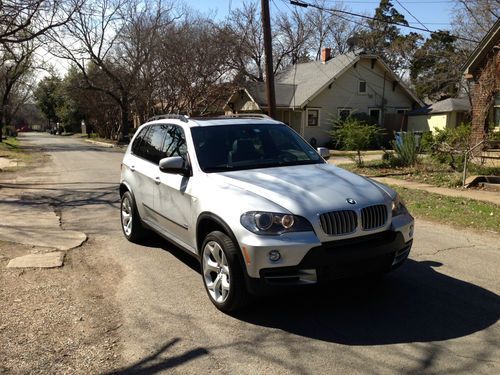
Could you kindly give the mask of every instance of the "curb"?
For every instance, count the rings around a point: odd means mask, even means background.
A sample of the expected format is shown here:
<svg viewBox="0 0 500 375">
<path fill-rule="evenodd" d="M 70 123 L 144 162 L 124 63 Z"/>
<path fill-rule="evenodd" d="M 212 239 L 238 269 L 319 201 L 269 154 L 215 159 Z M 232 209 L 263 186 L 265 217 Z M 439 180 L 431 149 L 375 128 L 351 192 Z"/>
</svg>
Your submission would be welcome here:
<svg viewBox="0 0 500 375">
<path fill-rule="evenodd" d="M 92 140 L 88 139 L 84 139 L 85 142 L 97 145 L 102 147 L 111 148 L 115 148 L 116 146 L 116 145 L 109 143 L 97 141 Z"/>
</svg>

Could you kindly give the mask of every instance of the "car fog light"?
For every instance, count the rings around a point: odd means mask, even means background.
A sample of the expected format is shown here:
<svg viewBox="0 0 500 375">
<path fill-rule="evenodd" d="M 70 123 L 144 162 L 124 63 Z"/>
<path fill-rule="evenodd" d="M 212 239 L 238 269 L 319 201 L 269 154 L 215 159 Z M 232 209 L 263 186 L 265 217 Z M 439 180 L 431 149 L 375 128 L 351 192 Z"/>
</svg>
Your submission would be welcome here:
<svg viewBox="0 0 500 375">
<path fill-rule="evenodd" d="M 281 255 L 279 251 L 277 250 L 271 250 L 268 255 L 269 255 L 269 260 L 273 262 L 277 262 L 278 261 L 281 259 Z"/>
</svg>

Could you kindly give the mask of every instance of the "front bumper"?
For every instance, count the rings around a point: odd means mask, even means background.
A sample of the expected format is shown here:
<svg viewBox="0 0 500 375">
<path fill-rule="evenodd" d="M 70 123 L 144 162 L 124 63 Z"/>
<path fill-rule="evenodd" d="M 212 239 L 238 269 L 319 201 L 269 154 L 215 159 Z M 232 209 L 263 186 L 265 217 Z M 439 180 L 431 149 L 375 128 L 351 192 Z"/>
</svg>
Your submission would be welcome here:
<svg viewBox="0 0 500 375">
<path fill-rule="evenodd" d="M 374 273 L 381 273 L 389 271 L 401 265 L 408 256 L 412 245 L 412 239 L 407 241 L 402 232 L 391 230 L 370 235 L 324 243 L 309 250 L 300 263 L 295 266 L 266 268 L 261 269 L 258 277 L 251 277 L 247 275 L 246 279 L 247 287 L 252 294 L 264 294 L 287 287 L 320 283 L 326 281 Z"/>
</svg>

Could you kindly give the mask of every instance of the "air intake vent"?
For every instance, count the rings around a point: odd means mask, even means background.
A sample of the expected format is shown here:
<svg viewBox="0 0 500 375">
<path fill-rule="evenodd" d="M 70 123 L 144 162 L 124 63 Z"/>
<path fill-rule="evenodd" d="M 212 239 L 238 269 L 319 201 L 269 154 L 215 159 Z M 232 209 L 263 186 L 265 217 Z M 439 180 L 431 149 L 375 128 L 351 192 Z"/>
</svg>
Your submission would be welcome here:
<svg viewBox="0 0 500 375">
<path fill-rule="evenodd" d="M 384 226 L 387 220 L 387 209 L 385 205 L 376 205 L 372 206 L 366 207 L 362 209 L 361 214 L 362 226 L 364 230 L 370 230 L 378 228 Z"/>
<path fill-rule="evenodd" d="M 355 211 L 349 210 L 345 210 L 343 211 L 336 211 L 327 213 L 320 215 L 321 226 L 326 234 L 330 235 L 342 235 L 354 232 L 357 226 L 357 216 Z"/>
</svg>

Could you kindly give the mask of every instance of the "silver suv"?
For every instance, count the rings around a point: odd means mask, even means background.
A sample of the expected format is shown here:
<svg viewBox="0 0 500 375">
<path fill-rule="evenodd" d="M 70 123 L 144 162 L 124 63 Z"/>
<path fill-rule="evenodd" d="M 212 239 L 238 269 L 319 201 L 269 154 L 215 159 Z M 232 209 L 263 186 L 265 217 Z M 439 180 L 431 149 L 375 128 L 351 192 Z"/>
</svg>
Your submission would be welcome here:
<svg viewBox="0 0 500 375">
<path fill-rule="evenodd" d="M 377 182 L 346 171 L 326 162 L 330 152 L 326 149 L 314 149 L 287 125 L 264 116 L 194 119 L 181 116 L 162 116 L 139 127 L 123 158 L 120 187 L 122 228 L 127 240 L 138 242 L 150 228 L 197 258 L 201 264 L 202 279 L 210 299 L 216 307 L 225 312 L 230 312 L 244 305 L 249 295 L 322 282 L 328 280 L 370 273 L 384 273 L 400 265 L 408 256 L 412 244 L 414 221 L 394 190 Z"/>
</svg>

